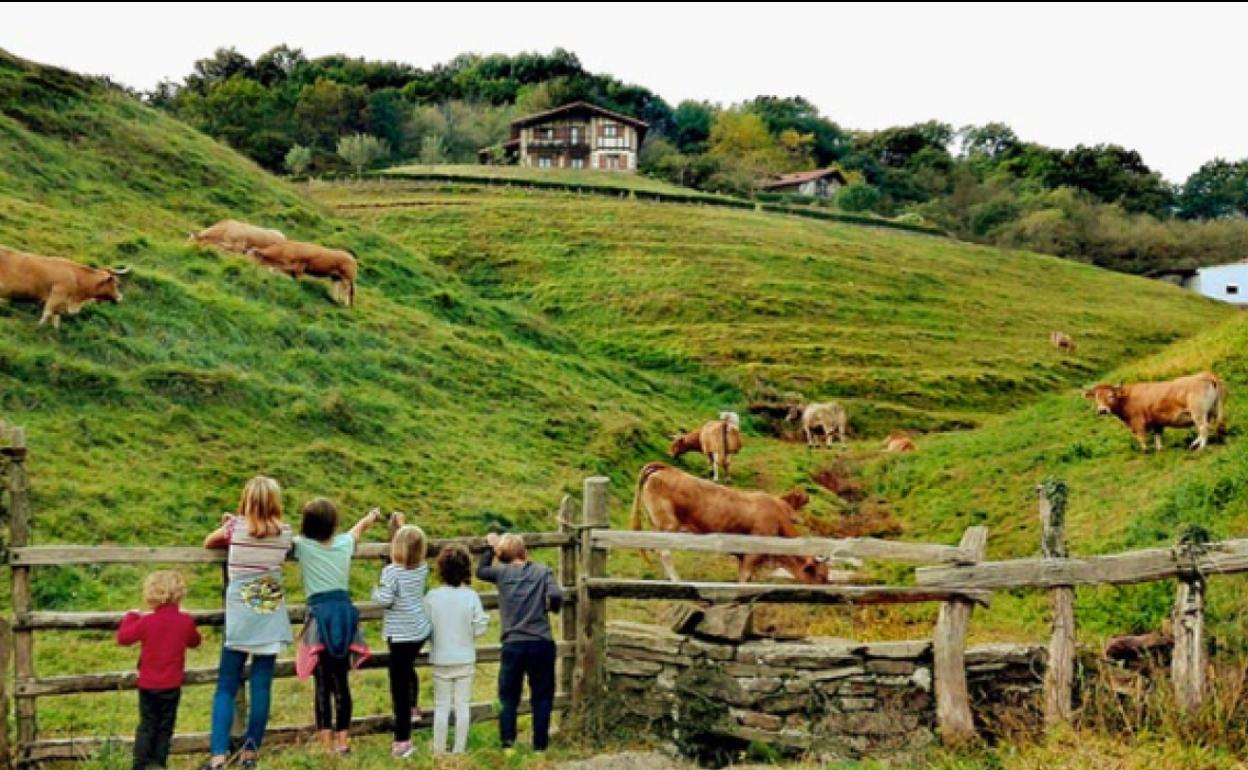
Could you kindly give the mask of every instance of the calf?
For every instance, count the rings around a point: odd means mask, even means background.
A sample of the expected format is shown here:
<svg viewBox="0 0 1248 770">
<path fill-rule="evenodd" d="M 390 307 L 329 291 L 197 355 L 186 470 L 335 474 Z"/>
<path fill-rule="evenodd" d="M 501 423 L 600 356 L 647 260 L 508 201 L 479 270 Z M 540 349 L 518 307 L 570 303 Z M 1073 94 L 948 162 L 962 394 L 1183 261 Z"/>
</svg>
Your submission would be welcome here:
<svg viewBox="0 0 1248 770">
<path fill-rule="evenodd" d="M 1203 372 L 1169 381 L 1112 385 L 1099 384 L 1084 392 L 1084 397 L 1095 402 L 1097 416 L 1115 415 L 1132 431 L 1142 451 L 1147 451 L 1147 436 L 1152 433 L 1156 452 L 1161 450 L 1164 428 L 1196 426 L 1199 436 L 1189 445 L 1192 450 L 1203 449 L 1207 443 L 1209 430 L 1212 425 L 1220 434 L 1225 428 L 1225 403 L 1227 395 L 1226 385 L 1213 372 Z"/>
<path fill-rule="evenodd" d="M 53 327 L 59 329 L 61 314 L 78 314 L 85 305 L 98 301 L 117 303 L 123 301 L 119 278 L 128 273 L 128 269 L 100 269 L 84 266 L 63 258 L 40 256 L 0 247 L 0 296 L 13 300 L 39 302 L 44 303 L 40 326 L 51 319 Z"/>
<path fill-rule="evenodd" d="M 894 432 L 889 434 L 884 443 L 883 451 L 887 453 L 904 453 L 917 451 L 917 447 L 909 435 L 902 432 Z"/>
<path fill-rule="evenodd" d="M 1050 335 L 1050 341 L 1051 345 L 1060 351 L 1065 352 L 1072 352 L 1076 349 L 1076 345 L 1073 339 L 1066 333 L 1059 331 L 1052 331 Z"/>
</svg>

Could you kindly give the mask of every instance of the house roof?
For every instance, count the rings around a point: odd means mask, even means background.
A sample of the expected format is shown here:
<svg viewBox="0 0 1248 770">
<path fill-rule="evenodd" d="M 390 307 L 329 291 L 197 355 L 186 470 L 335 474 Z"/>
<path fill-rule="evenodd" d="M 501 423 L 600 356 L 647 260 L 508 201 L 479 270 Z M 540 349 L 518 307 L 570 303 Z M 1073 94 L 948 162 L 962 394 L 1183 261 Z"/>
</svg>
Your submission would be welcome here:
<svg viewBox="0 0 1248 770">
<path fill-rule="evenodd" d="M 512 121 L 511 126 L 517 128 L 542 122 L 564 113 L 584 110 L 615 119 L 643 130 L 648 128 L 648 124 L 634 117 L 606 109 L 585 101 L 576 101 L 542 112 L 520 117 Z"/>
<path fill-rule="evenodd" d="M 761 189 L 769 189 L 796 185 L 834 175 L 843 184 L 846 180 L 844 174 L 837 168 L 826 168 L 807 171 L 795 172 L 782 175 L 773 180 L 758 184 Z"/>
</svg>

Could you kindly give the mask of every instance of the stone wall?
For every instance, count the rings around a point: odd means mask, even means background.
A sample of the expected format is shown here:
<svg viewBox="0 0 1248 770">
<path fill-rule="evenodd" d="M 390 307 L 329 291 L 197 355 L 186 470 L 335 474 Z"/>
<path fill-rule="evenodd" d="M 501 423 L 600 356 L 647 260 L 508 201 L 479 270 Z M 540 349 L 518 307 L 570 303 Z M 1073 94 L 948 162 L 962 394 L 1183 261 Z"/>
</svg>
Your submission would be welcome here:
<svg viewBox="0 0 1248 770">
<path fill-rule="evenodd" d="M 660 626 L 614 621 L 608 627 L 607 669 L 611 692 L 622 720 L 641 721 L 677 740 L 696 731 L 849 757 L 921 750 L 936 741 L 931 641 L 861 643 L 846 639 L 816 638 L 788 641 L 760 639 L 732 642 L 690 634 L 680 634 Z M 1033 712 L 1043 677 L 1043 649 L 1009 645 L 995 645 L 967 650 L 968 681 L 979 721 L 991 727 L 1004 706 Z"/>
</svg>

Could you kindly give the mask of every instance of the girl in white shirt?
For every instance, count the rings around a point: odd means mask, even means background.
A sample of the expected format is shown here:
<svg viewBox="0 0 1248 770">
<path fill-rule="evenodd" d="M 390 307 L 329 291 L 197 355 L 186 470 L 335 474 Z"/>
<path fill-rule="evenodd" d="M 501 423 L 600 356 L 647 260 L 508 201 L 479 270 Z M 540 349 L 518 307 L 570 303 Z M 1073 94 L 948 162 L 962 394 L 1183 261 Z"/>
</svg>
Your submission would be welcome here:
<svg viewBox="0 0 1248 770">
<path fill-rule="evenodd" d="M 446 752 L 450 711 L 454 707 L 456 730 L 453 753 L 465 753 L 469 729 L 470 705 L 476 658 L 475 637 L 482 635 L 488 627 L 488 617 L 476 592 L 469 587 L 471 576 L 471 557 L 463 545 L 452 545 L 443 549 L 437 560 L 437 569 L 443 585 L 429 592 L 425 598 L 426 613 L 432 626 L 432 645 L 430 653 L 435 701 L 433 752 L 438 755 Z"/>
</svg>

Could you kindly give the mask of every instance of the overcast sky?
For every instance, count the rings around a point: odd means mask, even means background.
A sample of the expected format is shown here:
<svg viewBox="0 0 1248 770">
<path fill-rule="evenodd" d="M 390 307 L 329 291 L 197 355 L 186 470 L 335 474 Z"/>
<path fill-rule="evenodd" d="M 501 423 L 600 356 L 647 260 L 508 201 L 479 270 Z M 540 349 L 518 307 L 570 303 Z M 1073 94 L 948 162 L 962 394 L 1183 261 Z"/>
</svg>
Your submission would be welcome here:
<svg viewBox="0 0 1248 770">
<path fill-rule="evenodd" d="M 309 57 L 337 53 L 430 66 L 462 52 L 575 51 L 587 68 L 649 87 L 673 104 L 688 97 L 731 103 L 761 94 L 804 95 L 845 128 L 874 129 L 936 118 L 954 125 L 1006 121 L 1021 137 L 1056 147 L 1111 141 L 1139 150 L 1149 165 L 1179 182 L 1210 157 L 1248 158 L 1248 110 L 1244 82 L 1248 8 L 1210 5 L 954 5 L 938 6 L 819 4 L 446 4 L 187 4 L 165 3 L 96 5 L 7 3 L 0 6 L 0 47 L 30 59 L 112 78 L 142 90 L 165 78 L 182 79 L 196 60 L 229 45 L 252 57 L 282 42 L 301 48 Z"/>
</svg>

